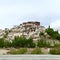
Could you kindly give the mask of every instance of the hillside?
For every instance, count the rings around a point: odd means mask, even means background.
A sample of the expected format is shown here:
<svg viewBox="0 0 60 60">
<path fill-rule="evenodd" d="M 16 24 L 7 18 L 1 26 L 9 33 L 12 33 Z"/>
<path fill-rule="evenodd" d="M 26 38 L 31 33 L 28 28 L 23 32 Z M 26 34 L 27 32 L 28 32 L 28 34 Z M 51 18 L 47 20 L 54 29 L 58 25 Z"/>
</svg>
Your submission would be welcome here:
<svg viewBox="0 0 60 60">
<path fill-rule="evenodd" d="M 12 47 L 10 46 L 17 47 L 38 47 L 36 46 L 41 47 L 60 47 L 60 33 L 59 35 L 58 31 L 54 31 L 51 27 L 50 29 L 50 25 L 47 29 L 43 26 L 41 26 L 40 22 L 25 22 L 23 23 L 18 26 L 14 26 L 14 27 L 10 29 L 6 28 L 5 30 L 0 30 L 0 43 L 3 43 L 1 44 L 0 44 L 1 46 L 0 47 L 4 47 L 2 46 L 8 47 Z"/>
<path fill-rule="evenodd" d="M 3 37 L 7 40 L 11 40 L 14 39 L 15 36 L 19 36 L 24 35 L 26 38 L 33 37 L 34 40 L 38 40 L 40 37 L 39 38 L 39 33 L 43 31 L 44 32 L 45 31 L 45 27 L 40 25 L 40 22 L 25 22 L 23 23 L 18 26 L 14 26 L 14 27 L 10 29 L 6 28 L 5 28 L 4 32 L 3 30 L 0 30 L 1 31 L 0 36 L 0 38 Z"/>
<path fill-rule="evenodd" d="M 14 27 L 10 29 L 6 28 L 5 30 L 0 30 L 0 49 L 1 47 L 0 52 L 1 50 L 0 54 L 60 54 L 60 33 L 59 35 L 58 31 L 54 31 L 54 29 L 50 28 L 50 25 L 47 29 L 43 26 L 41 26 L 40 22 L 25 22 L 17 26 L 14 26 Z"/>
</svg>

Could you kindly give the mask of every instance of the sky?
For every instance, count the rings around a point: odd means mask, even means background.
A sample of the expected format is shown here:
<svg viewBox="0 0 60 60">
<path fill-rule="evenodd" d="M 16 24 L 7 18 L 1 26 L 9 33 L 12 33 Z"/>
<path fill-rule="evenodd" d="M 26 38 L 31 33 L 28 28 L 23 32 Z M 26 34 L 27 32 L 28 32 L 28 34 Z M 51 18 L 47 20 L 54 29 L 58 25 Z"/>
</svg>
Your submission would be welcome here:
<svg viewBox="0 0 60 60">
<path fill-rule="evenodd" d="M 53 28 L 59 31 L 60 31 L 60 0 L 0 0 L 0 29 L 9 28 L 13 27 L 14 25 L 18 25 L 24 22 L 29 21 L 39 21 L 41 24 L 42 25 L 46 27 L 50 26 L 49 25 Z"/>
</svg>

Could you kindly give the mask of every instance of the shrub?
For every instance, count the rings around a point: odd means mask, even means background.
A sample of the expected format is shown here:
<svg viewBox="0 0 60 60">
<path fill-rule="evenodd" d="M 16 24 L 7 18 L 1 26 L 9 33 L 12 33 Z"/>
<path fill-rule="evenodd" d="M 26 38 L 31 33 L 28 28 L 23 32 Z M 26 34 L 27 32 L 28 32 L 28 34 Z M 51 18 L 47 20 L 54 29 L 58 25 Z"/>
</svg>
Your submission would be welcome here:
<svg viewBox="0 0 60 60">
<path fill-rule="evenodd" d="M 40 34 L 38 35 L 43 36 L 44 34 L 44 32 L 40 32 Z"/>
<path fill-rule="evenodd" d="M 50 49 L 50 52 L 48 53 L 56 55 L 60 55 L 60 48 L 54 48 Z"/>
<path fill-rule="evenodd" d="M 40 48 L 36 48 L 30 53 L 33 54 L 43 54 Z"/>
<path fill-rule="evenodd" d="M 45 42 L 47 41 L 42 39 L 40 40 L 38 40 L 38 42 L 37 46 L 40 47 L 50 47 L 51 46 L 49 42 Z"/>
<path fill-rule="evenodd" d="M 50 49 L 50 53 L 49 51 L 50 54 L 55 54 L 56 50 L 55 52 L 55 49 Z"/>
<path fill-rule="evenodd" d="M 59 35 L 58 31 L 54 31 L 52 28 L 48 27 L 46 30 L 47 34 L 50 35 L 51 38 L 55 39 L 60 40 L 60 33 Z"/>
<path fill-rule="evenodd" d="M 12 46 L 11 42 L 7 41 L 4 41 L 4 47 L 7 47 L 5 48 L 10 47 Z"/>
<path fill-rule="evenodd" d="M 30 48 L 35 47 L 35 43 L 33 43 L 33 39 L 32 38 L 26 39 L 27 38 L 20 36 L 22 37 L 15 37 L 13 41 L 12 42 L 13 47 L 29 47 Z"/>
<path fill-rule="evenodd" d="M 32 43 L 31 48 L 35 48 L 36 44 L 34 43 Z"/>
<path fill-rule="evenodd" d="M 0 47 L 3 48 L 4 46 L 4 38 L 0 38 Z"/>
<path fill-rule="evenodd" d="M 54 46 L 55 47 L 60 47 L 60 44 L 59 43 L 55 43 Z"/>
<path fill-rule="evenodd" d="M 12 50 L 8 53 L 13 54 L 23 54 L 28 50 L 25 48 L 22 48 L 18 49 L 17 50 L 15 49 Z"/>
</svg>

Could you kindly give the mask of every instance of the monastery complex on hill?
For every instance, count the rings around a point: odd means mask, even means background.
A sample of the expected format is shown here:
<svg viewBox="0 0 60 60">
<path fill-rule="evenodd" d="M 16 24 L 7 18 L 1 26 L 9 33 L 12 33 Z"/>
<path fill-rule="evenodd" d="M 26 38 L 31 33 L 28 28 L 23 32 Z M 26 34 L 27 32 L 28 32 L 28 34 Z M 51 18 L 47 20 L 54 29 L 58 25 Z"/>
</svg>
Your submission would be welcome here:
<svg viewBox="0 0 60 60">
<path fill-rule="evenodd" d="M 24 22 L 18 26 L 15 25 L 14 27 L 10 29 L 6 28 L 4 29 L 6 30 L 1 30 L 0 28 L 0 38 L 4 37 L 4 36 L 6 33 L 7 30 L 8 34 L 6 38 L 6 40 L 12 41 L 10 40 L 14 39 L 15 36 L 19 36 L 23 35 L 27 38 L 32 37 L 34 41 L 35 40 L 38 40 L 40 38 L 39 35 L 40 32 L 44 32 L 45 31 L 45 27 L 43 26 L 41 26 L 40 22 L 36 21 L 37 22 L 31 22 L 33 21 L 29 22 Z"/>
</svg>

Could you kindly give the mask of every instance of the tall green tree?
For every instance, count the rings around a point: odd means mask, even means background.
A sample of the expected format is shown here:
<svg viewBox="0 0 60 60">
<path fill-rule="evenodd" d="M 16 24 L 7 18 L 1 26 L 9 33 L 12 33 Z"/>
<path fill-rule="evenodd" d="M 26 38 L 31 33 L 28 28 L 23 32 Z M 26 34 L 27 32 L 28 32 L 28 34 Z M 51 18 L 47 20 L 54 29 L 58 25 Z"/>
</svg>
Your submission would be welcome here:
<svg viewBox="0 0 60 60">
<path fill-rule="evenodd" d="M 46 29 L 47 34 L 51 36 L 51 38 L 60 40 L 60 33 L 59 35 L 58 31 L 54 31 L 53 29 L 49 27 L 49 28 Z"/>
<path fill-rule="evenodd" d="M 51 46 L 50 43 L 45 40 L 41 39 L 42 40 L 38 40 L 37 46 L 40 47 L 50 47 Z"/>
<path fill-rule="evenodd" d="M 12 47 L 12 43 L 6 40 L 4 42 L 4 47 L 8 48 L 6 47 Z"/>
<path fill-rule="evenodd" d="M 33 40 L 31 38 L 27 39 L 23 36 L 19 37 L 19 35 L 17 38 L 16 36 L 12 42 L 13 47 L 35 47 L 35 43 L 33 43 Z"/>
<path fill-rule="evenodd" d="M 0 38 L 0 47 L 3 48 L 4 46 L 4 39 L 2 38 Z"/>
</svg>

